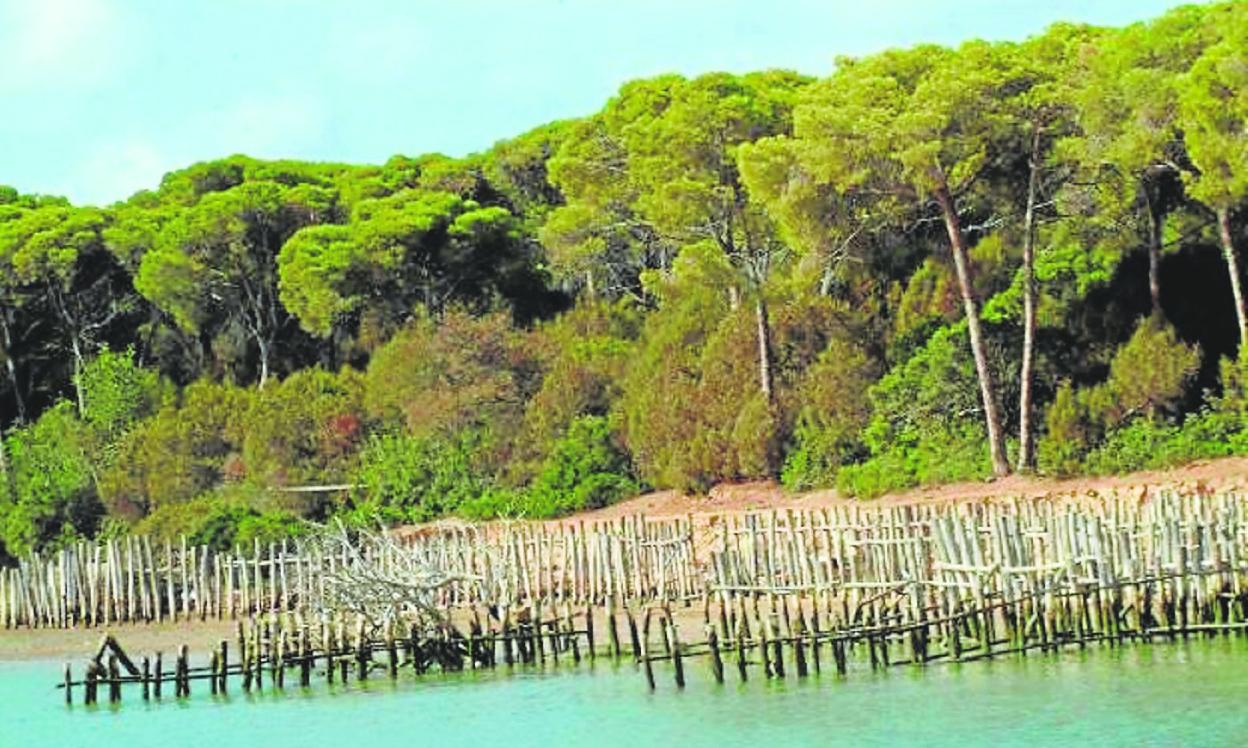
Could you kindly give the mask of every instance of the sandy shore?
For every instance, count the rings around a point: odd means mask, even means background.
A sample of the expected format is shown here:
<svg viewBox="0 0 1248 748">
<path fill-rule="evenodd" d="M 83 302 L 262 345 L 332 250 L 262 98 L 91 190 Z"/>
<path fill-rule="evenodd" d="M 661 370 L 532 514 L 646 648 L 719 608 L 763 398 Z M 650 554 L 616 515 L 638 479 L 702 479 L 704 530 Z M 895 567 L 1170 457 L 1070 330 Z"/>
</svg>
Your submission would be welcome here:
<svg viewBox="0 0 1248 748">
<path fill-rule="evenodd" d="M 65 660 L 77 664 L 95 654 L 104 633 L 111 633 L 128 653 L 136 657 L 158 651 L 164 652 L 168 659 L 182 643 L 188 645 L 192 654 L 207 652 L 223 639 L 233 641 L 235 637 L 235 623 L 226 621 L 210 621 L 201 623 L 197 621 L 188 623 L 142 624 L 122 624 L 106 628 L 0 630 L 0 661 L 43 659 Z"/>
<path fill-rule="evenodd" d="M 1161 486 L 1188 488 L 1199 486 L 1222 490 L 1244 490 L 1248 485 L 1248 458 L 1230 458 L 1195 463 L 1177 469 L 1118 476 L 1057 480 L 1020 476 L 989 482 L 960 484 L 914 490 L 879 498 L 867 505 L 991 500 L 995 498 L 1017 496 L 1029 497 L 1061 494 L 1090 496 L 1114 491 L 1140 491 Z M 112 633 L 127 651 L 138 655 L 159 651 L 171 653 L 184 643 L 194 652 L 206 652 L 223 639 L 234 641 L 236 624 L 226 621 L 193 622 L 182 623 L 119 625 L 108 628 L 67 630 L 47 629 L 0 630 L 0 660 L 56 659 L 78 662 L 94 653 L 104 632 Z M 711 518 L 721 514 L 763 509 L 812 508 L 853 501 L 828 490 L 795 495 L 770 482 L 716 486 L 707 496 L 693 497 L 670 491 L 653 493 L 552 523 L 607 520 L 638 513 L 653 517 L 693 515 L 695 531 L 705 531 Z M 674 611 L 683 624 L 699 625 L 700 610 L 683 609 Z"/>
</svg>

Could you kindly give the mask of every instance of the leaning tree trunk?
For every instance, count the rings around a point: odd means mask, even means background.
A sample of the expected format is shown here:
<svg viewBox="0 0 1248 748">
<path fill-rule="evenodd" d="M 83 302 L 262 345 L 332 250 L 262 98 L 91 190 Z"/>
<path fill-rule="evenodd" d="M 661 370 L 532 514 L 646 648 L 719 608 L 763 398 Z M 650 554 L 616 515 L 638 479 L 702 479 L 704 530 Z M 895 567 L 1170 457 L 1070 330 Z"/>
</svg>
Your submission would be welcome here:
<svg viewBox="0 0 1248 748">
<path fill-rule="evenodd" d="M 1245 301 L 1241 284 L 1241 278 L 1238 263 L 1231 232 L 1229 209 L 1224 207 L 1217 210 L 1220 238 L 1224 257 L 1230 279 L 1240 338 L 1240 354 L 1248 350 L 1248 310 L 1245 306 Z"/>
<path fill-rule="evenodd" d="M 260 363 L 260 373 L 258 385 L 258 389 L 263 389 L 265 386 L 269 377 L 270 367 L 269 363 L 270 355 L 270 345 L 263 335 L 257 335 L 256 338 Z"/>
<path fill-rule="evenodd" d="M 759 383 L 760 391 L 769 404 L 774 400 L 774 380 L 771 357 L 771 335 L 768 310 L 760 288 L 755 307 L 757 328 L 758 348 Z"/>
<path fill-rule="evenodd" d="M 968 256 L 952 197 L 947 188 L 942 187 L 936 191 L 936 198 L 941 208 L 954 259 L 957 278 L 962 296 L 972 352 L 979 382 L 994 475 L 1001 476 L 1009 474 L 1010 469 L 1004 444 L 1004 437 L 996 397 L 996 388 L 988 363 L 978 313 L 978 305 L 971 282 Z"/>
<path fill-rule="evenodd" d="M 82 347 L 77 334 L 73 334 L 71 338 L 71 346 L 73 357 L 73 365 L 74 369 L 73 380 L 79 417 L 84 418 L 86 414 L 85 394 L 82 379 L 84 364 Z"/>
<path fill-rule="evenodd" d="M 1020 473 L 1029 470 L 1033 463 L 1033 445 L 1031 420 L 1032 404 L 1032 392 L 1036 323 L 1036 286 L 1034 270 L 1035 214 L 1040 168 L 1041 127 L 1036 126 L 1033 130 L 1026 209 L 1024 223 L 1023 264 L 1023 324 L 1024 330 L 1020 380 L 1019 452 L 1017 468 Z"/>
</svg>

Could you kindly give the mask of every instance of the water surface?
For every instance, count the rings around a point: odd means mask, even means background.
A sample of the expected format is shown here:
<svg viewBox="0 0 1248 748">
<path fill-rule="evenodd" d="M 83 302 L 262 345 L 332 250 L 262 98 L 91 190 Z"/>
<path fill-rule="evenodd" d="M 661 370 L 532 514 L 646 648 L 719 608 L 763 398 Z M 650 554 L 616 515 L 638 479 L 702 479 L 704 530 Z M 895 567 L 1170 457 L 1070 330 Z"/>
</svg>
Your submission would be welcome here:
<svg viewBox="0 0 1248 748">
<path fill-rule="evenodd" d="M 94 744 L 134 747 L 185 744 L 198 748 L 268 745 L 326 745 L 368 748 L 391 746 L 600 746 L 633 745 L 713 746 L 866 745 L 1027 745 L 1227 746 L 1248 745 L 1248 642 L 1220 639 L 1068 652 L 1062 654 L 873 673 L 859 670 L 842 679 L 828 673 L 803 680 L 767 681 L 756 676 L 745 684 L 714 685 L 704 657 L 688 662 L 688 688 L 677 692 L 668 673 L 660 670 L 658 691 L 650 693 L 632 663 L 618 666 L 605 662 L 546 670 L 401 677 L 397 683 L 378 677 L 364 685 L 293 687 L 247 696 L 234 683 L 228 697 L 212 697 L 200 681 L 191 700 L 144 704 L 129 687 L 123 705 L 65 706 L 54 685 L 62 667 L 56 662 L 0 662 L 0 748 Z"/>
</svg>

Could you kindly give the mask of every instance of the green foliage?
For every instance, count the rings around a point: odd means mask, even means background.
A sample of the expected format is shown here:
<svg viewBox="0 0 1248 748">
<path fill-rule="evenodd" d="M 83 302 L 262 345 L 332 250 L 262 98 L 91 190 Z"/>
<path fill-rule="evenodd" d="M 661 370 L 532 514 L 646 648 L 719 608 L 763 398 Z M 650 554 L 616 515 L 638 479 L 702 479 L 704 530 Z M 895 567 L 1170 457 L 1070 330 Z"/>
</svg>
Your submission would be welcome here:
<svg viewBox="0 0 1248 748">
<path fill-rule="evenodd" d="M 365 433 L 362 375 L 349 369 L 335 375 L 315 367 L 297 372 L 250 395 L 247 409 L 236 423 L 237 432 L 230 440 L 241 446 L 241 461 L 234 465 L 232 478 L 263 486 L 342 483 L 353 466 L 355 452 Z"/>
<path fill-rule="evenodd" d="M 781 476 L 785 487 L 796 490 L 835 485 L 836 475 L 841 466 L 853 462 L 864 449 L 858 437 L 868 418 L 867 391 L 874 378 L 874 366 L 859 347 L 847 341 L 833 339 L 817 361 L 804 373 L 797 400 L 803 403 L 794 434 L 794 444 L 788 453 Z"/>
<path fill-rule="evenodd" d="M 523 413 L 523 405 L 537 384 L 538 362 L 526 345 L 524 338 L 512 329 L 507 318 L 499 314 L 476 317 L 455 309 L 438 322 L 424 317 L 411 322 L 376 353 L 366 371 L 364 404 L 369 415 L 389 425 L 403 424 L 412 435 L 449 434 L 471 428 L 488 426 L 496 430 L 510 431 L 517 428 Z"/>
<path fill-rule="evenodd" d="M 205 381 L 192 384 L 183 391 L 179 402 L 167 403 L 153 416 L 137 425 L 117 445 L 116 458 L 100 475 L 100 494 L 112 515 L 135 520 L 167 504 L 184 503 L 219 485 L 228 478 L 241 479 L 241 474 L 231 474 L 231 465 L 237 465 L 242 446 L 236 437 L 241 431 L 240 420 L 247 411 L 252 393 L 229 385 L 219 385 Z"/>
<path fill-rule="evenodd" d="M 1105 382 L 1077 391 L 1069 382 L 1063 383 L 1045 415 L 1047 430 L 1036 446 L 1040 470 L 1057 475 L 1072 475 L 1086 468 L 1096 472 L 1123 471 L 1166 464 L 1173 459 L 1161 445 L 1174 441 L 1180 432 L 1172 423 L 1175 409 L 1185 395 L 1200 363 L 1200 351 L 1179 341 L 1171 327 L 1146 318 L 1115 355 Z M 1218 452 L 1217 440 L 1209 444 L 1207 449 Z M 1194 418 L 1192 436 L 1201 420 Z"/>
<path fill-rule="evenodd" d="M 638 486 L 629 475 L 628 459 L 613 442 L 607 420 L 600 416 L 585 416 L 573 421 L 566 435 L 554 444 L 541 469 L 524 498 L 524 513 L 530 518 L 548 518 L 583 510 L 599 508 L 638 491 Z"/>
<path fill-rule="evenodd" d="M 493 486 L 491 476 L 482 471 L 479 454 L 490 447 L 488 435 L 479 431 L 465 430 L 452 435 L 415 437 L 400 433 L 378 435 L 371 438 L 363 450 L 355 480 L 358 485 L 344 514 L 353 522 L 369 522 L 377 516 L 388 522 L 424 522 L 454 513 L 463 505 L 477 500 Z"/>
<path fill-rule="evenodd" d="M 91 440 L 90 432 L 77 417 L 72 403 L 63 402 L 43 413 L 35 423 L 13 431 L 6 437 L 4 446 L 9 460 L 9 475 L 0 482 L 0 540 L 10 554 L 19 555 L 45 546 L 92 536 L 98 526 L 104 511 L 94 490 L 93 466 L 89 451 Z"/>
<path fill-rule="evenodd" d="M 1248 376 L 1242 359 L 1212 364 L 1234 349 L 1224 272 L 1210 278 L 1210 258 L 1233 267 L 1248 211 L 1243 2 L 1179 7 L 1156 20 L 1117 30 L 1060 24 L 1025 42 L 924 46 L 839 61 L 835 73 L 817 82 L 792 73 L 665 75 L 628 83 L 593 116 L 544 126 L 464 158 L 401 154 L 373 167 L 229 157 L 170 172 L 156 188 L 104 210 L 0 187 L 0 540 L 9 556 L 84 535 L 141 529 L 222 547 L 297 533 L 300 519 L 422 521 L 437 517 L 555 516 L 608 503 L 647 486 L 704 491 L 717 482 L 779 478 L 791 489 L 831 486 L 858 496 L 989 475 L 981 385 L 1014 430 L 1026 277 L 1020 266 L 1032 166 L 1036 167 L 1034 406 L 1040 470 L 1053 476 L 1168 466 L 1185 460 L 1248 452 Z M 969 348 L 966 296 L 985 299 L 977 343 L 992 377 L 981 382 Z M 362 483 L 349 497 L 278 490 L 302 484 Z M 1159 260 L 1160 303 L 1147 290 L 1150 260 Z"/>
<path fill-rule="evenodd" d="M 225 489 L 206 493 L 186 502 L 175 504 L 163 504 L 135 526 L 136 531 L 151 535 L 158 540 L 177 541 L 183 535 L 191 545 L 205 545 L 222 552 L 237 547 L 250 550 L 257 541 L 263 545 L 304 534 L 309 527 L 295 515 L 270 506 L 270 498 L 263 493 L 250 490 Z"/>
<path fill-rule="evenodd" d="M 984 478 L 991 472 L 987 446 L 978 417 L 979 404 L 974 367 L 961 324 L 940 329 L 910 358 L 892 369 L 869 390 L 870 417 L 860 435 L 871 456 L 864 464 L 843 467 L 837 477 L 838 488 L 843 492 L 867 498 L 889 490 L 943 482 Z"/>
<path fill-rule="evenodd" d="M 157 372 L 137 366 L 133 349 L 123 353 L 116 353 L 104 348 L 84 366 L 78 377 L 78 383 L 84 394 L 83 419 L 99 438 L 110 443 L 124 435 L 135 424 L 153 413 L 174 394 L 166 382 L 162 382 Z"/>
</svg>

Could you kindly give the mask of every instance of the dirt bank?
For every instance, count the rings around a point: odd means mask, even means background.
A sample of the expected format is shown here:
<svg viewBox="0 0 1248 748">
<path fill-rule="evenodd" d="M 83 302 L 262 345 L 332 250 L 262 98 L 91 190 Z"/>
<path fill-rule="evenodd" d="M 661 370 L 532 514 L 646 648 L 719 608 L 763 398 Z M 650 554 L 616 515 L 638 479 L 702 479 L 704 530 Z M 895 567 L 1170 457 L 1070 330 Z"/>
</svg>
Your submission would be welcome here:
<svg viewBox="0 0 1248 748">
<path fill-rule="evenodd" d="M 988 500 L 998 498 L 1133 491 L 1162 487 L 1207 487 L 1224 490 L 1248 488 L 1248 458 L 1237 457 L 1195 463 L 1167 471 L 1147 471 L 1118 476 L 1088 477 L 1061 480 L 1017 475 L 992 481 L 962 483 L 914 489 L 866 501 L 843 497 L 833 490 L 799 493 L 790 492 L 772 481 L 719 485 L 704 496 L 689 496 L 676 491 L 664 491 L 647 494 L 598 510 L 578 514 L 563 521 L 589 521 L 611 519 L 640 513 L 649 516 L 681 516 L 691 513 L 696 515 L 778 508 L 815 508 L 844 503 L 855 503 L 883 505 Z"/>
</svg>

